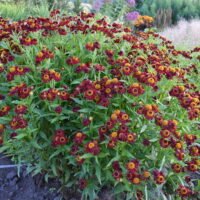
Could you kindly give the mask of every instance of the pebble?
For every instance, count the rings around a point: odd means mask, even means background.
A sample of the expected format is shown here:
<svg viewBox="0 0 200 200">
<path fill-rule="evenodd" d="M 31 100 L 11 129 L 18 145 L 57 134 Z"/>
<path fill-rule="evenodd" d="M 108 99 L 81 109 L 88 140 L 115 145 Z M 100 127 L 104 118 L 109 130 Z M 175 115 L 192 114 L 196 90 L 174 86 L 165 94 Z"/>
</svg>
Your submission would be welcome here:
<svg viewBox="0 0 200 200">
<path fill-rule="evenodd" d="M 37 193 L 34 193 L 33 197 L 35 198 L 33 199 L 37 199 L 38 195 Z"/>
<path fill-rule="evenodd" d="M 22 173 L 22 177 L 26 177 L 27 175 L 27 173 L 25 169 Z"/>
<path fill-rule="evenodd" d="M 9 192 L 8 196 L 11 197 L 13 196 L 14 192 Z"/>
<path fill-rule="evenodd" d="M 17 177 L 17 172 L 16 171 L 12 171 L 10 172 L 6 175 L 6 179 L 10 180 L 14 178 L 16 175 Z"/>
<path fill-rule="evenodd" d="M 60 200 L 60 197 L 58 196 L 53 199 L 54 200 Z"/>
<path fill-rule="evenodd" d="M 15 188 L 15 189 L 13 190 L 18 191 L 19 187 L 16 183 Z"/>
<path fill-rule="evenodd" d="M 16 184 L 18 180 L 18 178 L 16 176 L 14 179 L 10 180 L 9 185 L 12 186 L 16 185 Z"/>
</svg>

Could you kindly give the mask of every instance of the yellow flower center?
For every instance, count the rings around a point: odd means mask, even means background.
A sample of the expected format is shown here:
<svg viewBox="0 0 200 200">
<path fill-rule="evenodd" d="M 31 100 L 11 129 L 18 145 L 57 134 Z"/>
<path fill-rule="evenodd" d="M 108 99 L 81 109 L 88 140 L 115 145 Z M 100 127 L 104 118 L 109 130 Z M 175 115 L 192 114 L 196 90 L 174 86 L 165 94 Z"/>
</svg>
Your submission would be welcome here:
<svg viewBox="0 0 200 200">
<path fill-rule="evenodd" d="M 88 145 L 89 149 L 91 149 L 95 147 L 95 144 L 92 142 L 91 141 Z"/>
<path fill-rule="evenodd" d="M 136 165 L 135 167 L 135 163 L 131 162 L 129 162 L 128 165 L 128 169 L 135 169 Z"/>
</svg>

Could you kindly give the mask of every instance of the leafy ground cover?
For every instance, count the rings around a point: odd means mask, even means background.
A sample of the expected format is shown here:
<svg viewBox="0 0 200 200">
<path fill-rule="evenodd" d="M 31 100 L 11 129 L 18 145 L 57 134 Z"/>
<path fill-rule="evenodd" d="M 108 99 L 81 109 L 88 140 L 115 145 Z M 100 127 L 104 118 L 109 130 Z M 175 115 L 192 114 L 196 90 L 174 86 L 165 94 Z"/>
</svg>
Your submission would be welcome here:
<svg viewBox="0 0 200 200">
<path fill-rule="evenodd" d="M 199 181 L 189 174 L 199 171 L 199 146 L 200 86 L 198 81 L 199 71 L 200 48 L 195 48 L 190 51 L 177 51 L 172 43 L 154 32 L 140 32 L 132 33 L 131 29 L 115 22 L 110 24 L 104 18 L 96 19 L 93 13 L 81 13 L 77 16 L 71 16 L 59 15 L 59 10 L 54 10 L 48 18 L 40 17 L 30 17 L 24 20 L 12 22 L 4 18 L 0 19 L 1 32 L 0 55 L 0 99 L 1 103 L 0 112 L 0 131 L 1 151 L 11 156 L 17 163 L 28 165 L 28 172 L 34 174 L 45 173 L 45 180 L 57 176 L 65 187 L 76 187 L 81 193 L 83 199 L 95 199 L 103 186 L 109 186 L 113 188 L 112 194 L 120 199 L 126 195 L 125 199 L 154 199 L 155 195 L 160 199 L 167 198 L 176 199 L 187 198 L 194 199 L 199 197 Z"/>
</svg>

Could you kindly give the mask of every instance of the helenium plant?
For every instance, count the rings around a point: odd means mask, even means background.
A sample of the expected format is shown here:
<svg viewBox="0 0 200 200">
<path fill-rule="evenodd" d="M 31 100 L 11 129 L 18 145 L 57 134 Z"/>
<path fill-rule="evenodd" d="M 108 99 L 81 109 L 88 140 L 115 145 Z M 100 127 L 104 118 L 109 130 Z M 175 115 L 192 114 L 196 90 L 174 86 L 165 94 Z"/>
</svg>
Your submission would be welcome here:
<svg viewBox="0 0 200 200">
<path fill-rule="evenodd" d="M 74 187 L 82 192 L 82 199 L 96 199 L 100 190 L 104 186 L 110 186 L 114 196 L 119 197 L 123 193 L 126 199 L 155 199 L 155 193 L 157 199 L 164 199 L 198 198 L 199 187 L 190 174 L 198 171 L 200 165 L 199 156 L 199 134 L 200 98 L 198 78 L 199 70 L 199 56 L 200 48 L 196 48 L 191 51 L 177 51 L 171 42 L 153 32 L 137 32 L 134 36 L 130 29 L 116 22 L 110 24 L 103 18 L 97 19 L 93 13 L 81 13 L 76 16 L 61 16 L 59 10 L 54 10 L 48 18 L 30 18 L 12 23 L 6 19 L 0 18 L 2 30 L 0 34 L 1 41 L 0 48 L 0 137 L 1 151 L 11 156 L 17 163 L 28 165 L 28 171 L 33 174 L 44 173 L 47 181 L 49 177 L 57 177 L 66 187 Z"/>
</svg>

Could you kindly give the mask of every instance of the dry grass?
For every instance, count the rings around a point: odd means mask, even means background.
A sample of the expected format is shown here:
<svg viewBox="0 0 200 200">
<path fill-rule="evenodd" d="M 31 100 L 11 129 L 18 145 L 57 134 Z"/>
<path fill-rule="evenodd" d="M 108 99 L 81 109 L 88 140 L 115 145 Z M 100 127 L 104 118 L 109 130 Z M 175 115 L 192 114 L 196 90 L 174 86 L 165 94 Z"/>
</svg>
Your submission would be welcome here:
<svg viewBox="0 0 200 200">
<path fill-rule="evenodd" d="M 183 20 L 179 21 L 179 23 L 175 26 L 164 29 L 160 34 L 170 40 L 175 44 L 177 48 L 186 49 L 190 49 L 200 45 L 200 19 L 194 19 L 189 21 Z"/>
</svg>

